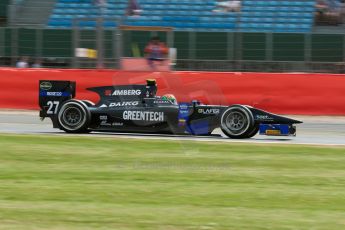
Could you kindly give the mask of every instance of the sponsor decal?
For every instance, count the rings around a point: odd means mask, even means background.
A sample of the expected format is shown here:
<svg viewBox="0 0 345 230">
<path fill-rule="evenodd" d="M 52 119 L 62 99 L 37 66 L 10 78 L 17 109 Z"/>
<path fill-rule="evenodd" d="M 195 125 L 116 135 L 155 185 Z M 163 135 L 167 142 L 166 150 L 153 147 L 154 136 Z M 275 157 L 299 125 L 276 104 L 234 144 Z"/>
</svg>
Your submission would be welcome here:
<svg viewBox="0 0 345 230">
<path fill-rule="evenodd" d="M 137 96 L 141 95 L 141 90 L 115 90 L 112 95 L 113 96 Z"/>
<path fill-rule="evenodd" d="M 155 100 L 154 103 L 157 104 L 172 104 L 172 102 L 171 101 L 163 100 Z"/>
<path fill-rule="evenodd" d="M 49 82 L 42 82 L 40 85 L 40 89 L 45 90 L 46 91 L 51 89 L 52 88 L 52 84 Z"/>
<path fill-rule="evenodd" d="M 164 112 L 153 112 L 135 111 L 124 111 L 123 114 L 123 118 L 124 120 L 141 121 L 153 121 L 157 122 L 160 121 L 164 121 Z"/>
<path fill-rule="evenodd" d="M 107 115 L 101 115 L 100 118 L 100 120 L 104 120 L 107 121 L 108 119 Z"/>
<path fill-rule="evenodd" d="M 56 97 L 67 97 L 71 95 L 71 93 L 67 92 L 51 92 L 41 91 L 40 94 L 40 96 L 45 97 L 49 96 Z"/>
<path fill-rule="evenodd" d="M 281 131 L 279 130 L 266 130 L 266 135 L 274 135 L 272 136 L 277 135 L 281 135 Z"/>
<path fill-rule="evenodd" d="M 210 109 L 198 109 L 198 113 L 207 115 L 212 114 L 218 114 L 220 113 L 220 109 L 208 108 Z"/>
<path fill-rule="evenodd" d="M 181 110 L 187 110 L 188 109 L 188 105 L 186 104 L 180 104 L 179 107 Z"/>
<path fill-rule="evenodd" d="M 122 126 L 125 124 L 121 122 L 114 122 L 113 121 L 112 126 Z"/>
<path fill-rule="evenodd" d="M 178 122 L 179 127 L 180 126 L 184 126 L 186 124 L 187 120 L 185 119 L 179 119 Z"/>
<path fill-rule="evenodd" d="M 106 115 L 102 115 L 99 117 L 101 121 L 101 125 L 104 126 L 109 126 L 108 121 L 108 116 Z"/>
<path fill-rule="evenodd" d="M 189 115 L 189 111 L 187 110 L 179 110 L 179 115 L 182 116 L 188 116 Z"/>
<path fill-rule="evenodd" d="M 102 121 L 101 126 L 113 127 L 118 126 L 123 126 L 123 123 L 117 122 L 110 123 L 104 122 L 103 122 Z"/>
<path fill-rule="evenodd" d="M 101 121 L 101 124 L 99 125 L 104 126 L 110 127 L 113 126 L 123 126 L 123 123 L 117 122 L 112 122 L 114 123 L 108 122 L 108 116 L 106 115 L 102 115 L 99 117 Z"/>
<path fill-rule="evenodd" d="M 269 115 L 256 115 L 256 118 L 259 120 L 273 120 L 273 118 L 268 116 Z"/>
<path fill-rule="evenodd" d="M 189 104 L 187 103 L 182 103 L 180 104 L 179 105 L 178 123 L 178 126 L 181 127 L 185 127 L 189 119 Z"/>
<path fill-rule="evenodd" d="M 105 90 L 104 93 L 106 96 L 111 96 L 112 94 L 112 90 Z"/>
<path fill-rule="evenodd" d="M 137 101 L 127 101 L 129 102 L 125 101 L 127 102 L 117 102 L 111 103 L 110 102 L 109 107 L 115 107 L 130 106 L 135 106 L 139 105 L 139 102 Z"/>
</svg>

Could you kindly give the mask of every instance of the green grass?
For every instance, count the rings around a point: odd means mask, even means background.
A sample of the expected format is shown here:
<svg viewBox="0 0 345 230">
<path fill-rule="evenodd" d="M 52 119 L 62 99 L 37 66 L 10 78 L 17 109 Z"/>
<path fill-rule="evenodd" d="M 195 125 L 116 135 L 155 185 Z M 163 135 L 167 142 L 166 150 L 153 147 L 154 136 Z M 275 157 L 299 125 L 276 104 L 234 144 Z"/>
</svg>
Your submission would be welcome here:
<svg viewBox="0 0 345 230">
<path fill-rule="evenodd" d="M 345 229 L 345 148 L 240 144 L 183 142 L 179 141 L 143 140 L 133 140 L 109 138 L 22 136 L 12 136 L 0 135 L 0 229 L 160 229 L 164 230 L 181 229 L 317 229 L 334 230 Z"/>
</svg>

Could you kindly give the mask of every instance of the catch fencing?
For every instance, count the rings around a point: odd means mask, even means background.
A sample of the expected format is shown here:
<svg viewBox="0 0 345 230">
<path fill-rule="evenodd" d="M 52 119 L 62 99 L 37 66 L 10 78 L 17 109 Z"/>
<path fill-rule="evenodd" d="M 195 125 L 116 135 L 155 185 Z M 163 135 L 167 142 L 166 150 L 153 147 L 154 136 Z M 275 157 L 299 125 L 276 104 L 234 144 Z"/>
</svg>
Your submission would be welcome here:
<svg viewBox="0 0 345 230">
<path fill-rule="evenodd" d="M 153 31 L 122 31 L 118 29 L 89 29 L 75 28 L 71 29 L 23 28 L 0 28 L 0 66 L 14 66 L 19 57 L 28 56 L 32 61 L 37 58 L 42 59 L 45 67 L 74 68 L 119 68 L 121 57 L 144 57 L 143 49 L 153 35 L 157 35 L 172 48 L 177 48 L 177 58 L 173 69 L 179 70 L 239 71 L 292 72 L 324 72 L 345 73 L 345 34 L 291 33 L 252 33 L 230 32 L 200 32 L 174 31 L 169 34 L 165 32 Z M 97 51 L 97 57 L 81 58 L 74 57 L 76 48 L 83 48 Z"/>
</svg>

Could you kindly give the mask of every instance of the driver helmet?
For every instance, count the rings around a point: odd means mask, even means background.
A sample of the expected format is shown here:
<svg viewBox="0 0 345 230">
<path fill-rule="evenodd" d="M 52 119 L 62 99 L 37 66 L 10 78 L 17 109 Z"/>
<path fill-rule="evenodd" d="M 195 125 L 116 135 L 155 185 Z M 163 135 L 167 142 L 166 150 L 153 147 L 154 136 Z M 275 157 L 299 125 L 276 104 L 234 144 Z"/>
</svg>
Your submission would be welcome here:
<svg viewBox="0 0 345 230">
<path fill-rule="evenodd" d="M 160 98 L 164 101 L 169 101 L 173 104 L 177 104 L 177 101 L 174 95 L 170 94 L 166 94 L 164 95 Z"/>
</svg>

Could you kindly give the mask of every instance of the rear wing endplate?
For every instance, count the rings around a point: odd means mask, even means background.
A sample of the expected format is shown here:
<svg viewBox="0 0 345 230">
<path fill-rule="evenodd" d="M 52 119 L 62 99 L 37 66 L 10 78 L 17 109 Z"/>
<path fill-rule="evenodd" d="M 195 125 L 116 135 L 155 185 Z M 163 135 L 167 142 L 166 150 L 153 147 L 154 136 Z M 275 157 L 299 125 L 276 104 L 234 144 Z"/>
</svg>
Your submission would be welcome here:
<svg viewBox="0 0 345 230">
<path fill-rule="evenodd" d="M 43 80 L 39 80 L 39 95 L 40 117 L 42 118 L 49 117 L 53 117 L 57 114 L 59 107 L 63 102 L 68 100 L 74 98 L 76 93 L 76 83 L 71 81 L 57 81 Z"/>
</svg>

